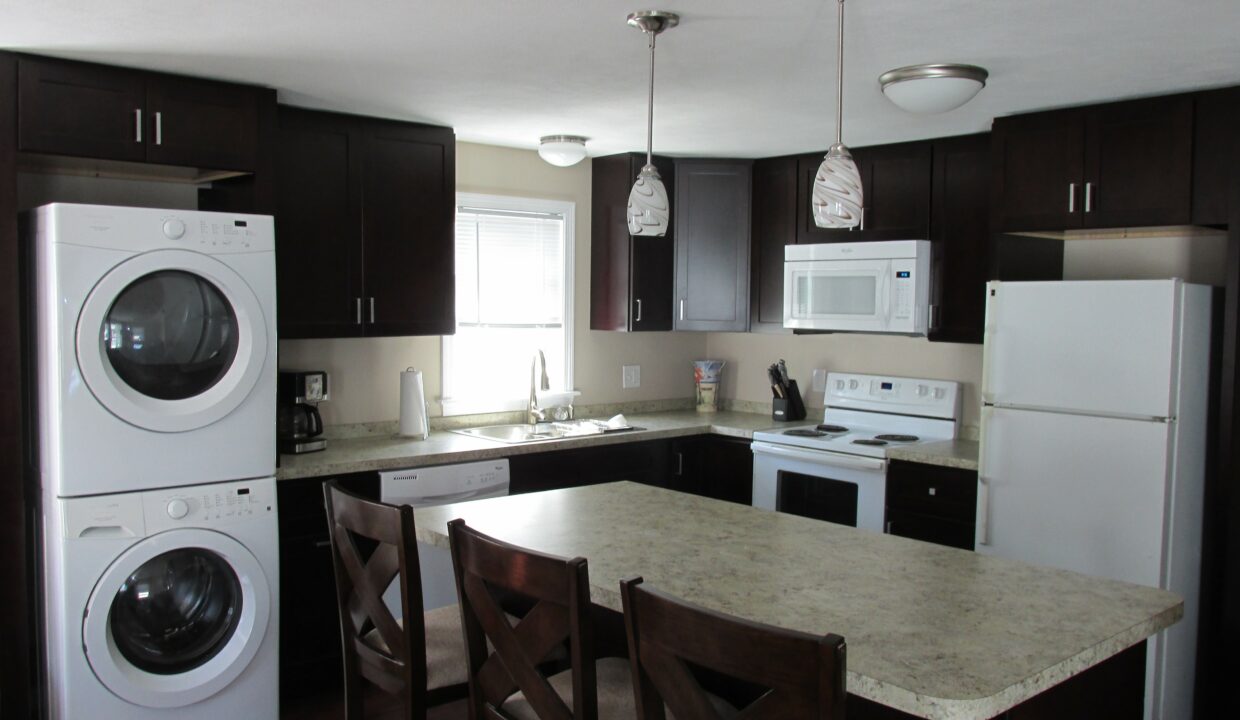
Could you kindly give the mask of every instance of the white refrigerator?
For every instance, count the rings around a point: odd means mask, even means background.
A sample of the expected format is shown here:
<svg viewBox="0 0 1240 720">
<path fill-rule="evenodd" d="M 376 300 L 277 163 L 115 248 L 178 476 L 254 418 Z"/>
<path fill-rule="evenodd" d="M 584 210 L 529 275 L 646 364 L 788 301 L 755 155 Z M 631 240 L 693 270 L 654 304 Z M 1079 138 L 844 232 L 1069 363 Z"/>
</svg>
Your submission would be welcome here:
<svg viewBox="0 0 1240 720">
<path fill-rule="evenodd" d="M 987 289 L 976 551 L 987 554 L 1165 589 L 1184 597 L 1184 618 L 1150 640 L 1147 662 L 1146 719 L 1183 720 L 1191 718 L 1197 635 L 1210 344 L 1211 288 L 1175 280 L 1142 281 L 990 282 Z"/>
</svg>

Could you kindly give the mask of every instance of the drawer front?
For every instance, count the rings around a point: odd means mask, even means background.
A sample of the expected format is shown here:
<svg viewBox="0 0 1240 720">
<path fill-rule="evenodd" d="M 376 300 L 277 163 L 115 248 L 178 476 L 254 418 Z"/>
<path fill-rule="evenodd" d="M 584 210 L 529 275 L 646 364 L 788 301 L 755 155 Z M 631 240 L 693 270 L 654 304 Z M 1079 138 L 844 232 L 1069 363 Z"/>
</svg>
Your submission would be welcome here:
<svg viewBox="0 0 1240 720">
<path fill-rule="evenodd" d="M 888 476 L 886 504 L 890 508 L 972 524 L 976 517 L 976 501 L 977 481 L 975 472 L 955 469 L 892 462 Z"/>
<path fill-rule="evenodd" d="M 975 528 L 973 524 L 950 520 L 892 509 L 889 506 L 884 530 L 889 534 L 967 550 L 973 550 Z"/>
</svg>

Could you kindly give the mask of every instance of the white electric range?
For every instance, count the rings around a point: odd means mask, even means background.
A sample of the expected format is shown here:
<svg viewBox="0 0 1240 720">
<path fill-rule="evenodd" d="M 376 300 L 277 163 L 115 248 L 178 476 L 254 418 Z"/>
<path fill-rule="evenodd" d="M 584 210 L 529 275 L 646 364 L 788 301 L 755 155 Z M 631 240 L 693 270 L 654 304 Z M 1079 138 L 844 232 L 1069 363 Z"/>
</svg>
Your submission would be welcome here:
<svg viewBox="0 0 1240 720">
<path fill-rule="evenodd" d="M 957 382 L 937 380 L 845 373 L 829 373 L 822 422 L 754 432 L 753 506 L 807 516 L 883 533 L 888 449 L 956 438 L 960 412 L 960 388 Z"/>
</svg>

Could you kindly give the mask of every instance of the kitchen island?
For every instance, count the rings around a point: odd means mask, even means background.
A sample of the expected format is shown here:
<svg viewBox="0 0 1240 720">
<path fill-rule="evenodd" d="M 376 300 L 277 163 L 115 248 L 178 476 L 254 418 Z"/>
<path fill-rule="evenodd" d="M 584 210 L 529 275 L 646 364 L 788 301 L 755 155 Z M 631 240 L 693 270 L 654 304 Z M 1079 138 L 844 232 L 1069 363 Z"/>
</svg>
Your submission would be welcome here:
<svg viewBox="0 0 1240 720">
<path fill-rule="evenodd" d="M 652 586 L 706 607 L 761 622 L 817 634 L 835 632 L 847 638 L 848 692 L 862 701 L 849 717 L 914 717 L 953 720 L 1012 717 L 1141 717 L 1146 638 L 1178 621 L 1184 609 L 1180 597 L 1165 591 L 1044 568 L 844 526 L 623 482 L 416 509 L 418 540 L 447 548 L 446 523 L 457 516 L 481 531 L 513 543 L 562 556 L 587 557 L 593 603 L 620 613 L 619 580 L 640 575 Z"/>
</svg>

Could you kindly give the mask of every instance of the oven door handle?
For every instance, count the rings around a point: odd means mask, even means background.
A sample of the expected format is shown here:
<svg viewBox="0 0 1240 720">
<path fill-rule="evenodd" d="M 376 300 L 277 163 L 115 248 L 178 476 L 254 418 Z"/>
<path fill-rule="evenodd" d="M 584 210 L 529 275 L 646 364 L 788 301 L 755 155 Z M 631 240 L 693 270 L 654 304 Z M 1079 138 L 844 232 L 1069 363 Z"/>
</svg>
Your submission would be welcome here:
<svg viewBox="0 0 1240 720">
<path fill-rule="evenodd" d="M 760 441 L 756 441 L 751 444 L 753 452 L 823 465 L 853 469 L 866 470 L 885 470 L 887 463 L 885 459 L 880 459 L 852 456 L 823 451 L 806 450 L 777 445 Z"/>
</svg>

